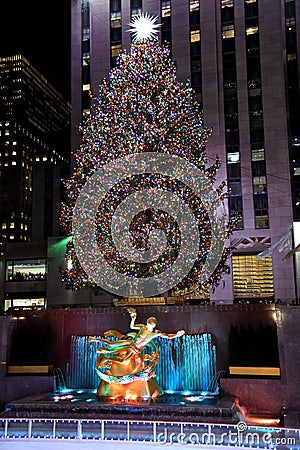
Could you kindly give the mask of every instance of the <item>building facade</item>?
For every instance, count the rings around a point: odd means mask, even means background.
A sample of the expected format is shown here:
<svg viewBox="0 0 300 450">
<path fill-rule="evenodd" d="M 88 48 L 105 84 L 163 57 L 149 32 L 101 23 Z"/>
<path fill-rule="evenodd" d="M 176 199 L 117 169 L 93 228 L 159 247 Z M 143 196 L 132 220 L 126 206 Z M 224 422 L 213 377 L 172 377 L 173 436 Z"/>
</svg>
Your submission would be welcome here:
<svg viewBox="0 0 300 450">
<path fill-rule="evenodd" d="M 62 174 L 68 166 L 70 148 L 68 143 L 71 112 L 70 104 L 30 63 L 23 55 L 16 55 L 0 58 L 0 169 L 1 173 L 0 182 L 0 223 L 2 239 L 7 242 L 29 242 L 32 237 L 32 206 L 33 172 L 36 165 L 46 164 L 59 165 Z M 43 227 L 42 222 L 38 226 Z"/>
</svg>

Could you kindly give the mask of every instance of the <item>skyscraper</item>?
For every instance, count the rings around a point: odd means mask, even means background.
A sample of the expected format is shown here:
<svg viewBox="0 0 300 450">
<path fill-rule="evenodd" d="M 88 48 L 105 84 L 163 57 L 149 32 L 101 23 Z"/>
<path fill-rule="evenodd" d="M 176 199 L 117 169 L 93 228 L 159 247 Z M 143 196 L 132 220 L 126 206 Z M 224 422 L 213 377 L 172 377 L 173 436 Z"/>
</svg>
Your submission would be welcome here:
<svg viewBox="0 0 300 450">
<path fill-rule="evenodd" d="M 0 182 L 0 222 L 2 238 L 8 242 L 27 242 L 31 240 L 33 167 L 42 162 L 65 166 L 69 158 L 69 150 L 68 140 L 71 108 L 69 103 L 22 55 L 17 55 L 0 58 L 0 169 L 1 173 Z"/>
<path fill-rule="evenodd" d="M 298 182 L 300 160 L 297 155 L 300 141 L 299 85 L 297 29 L 299 33 L 299 12 L 295 1 L 273 0 L 223 0 L 212 2 L 201 0 L 164 1 L 160 0 L 75 0 L 72 5 L 72 149 L 80 143 L 79 123 L 90 108 L 89 90 L 97 94 L 98 85 L 116 63 L 116 59 L 121 50 L 130 49 L 129 21 L 142 11 L 157 17 L 161 25 L 160 42 L 170 48 L 171 56 L 176 62 L 178 79 L 184 82 L 189 80 L 203 109 L 205 126 L 213 127 L 213 133 L 207 144 L 208 156 L 213 160 L 218 153 L 221 163 L 219 174 L 220 180 L 226 179 L 231 193 L 228 203 L 228 213 L 231 218 L 238 217 L 237 226 L 227 244 L 232 248 L 231 273 L 210 296 L 210 301 L 235 302 L 271 302 L 277 299 L 289 301 L 295 299 L 297 291 L 297 255 L 282 259 L 298 240 L 297 229 L 300 207 Z M 275 249 L 268 257 L 258 258 L 258 254 L 272 246 L 286 236 L 278 254 Z"/>
</svg>

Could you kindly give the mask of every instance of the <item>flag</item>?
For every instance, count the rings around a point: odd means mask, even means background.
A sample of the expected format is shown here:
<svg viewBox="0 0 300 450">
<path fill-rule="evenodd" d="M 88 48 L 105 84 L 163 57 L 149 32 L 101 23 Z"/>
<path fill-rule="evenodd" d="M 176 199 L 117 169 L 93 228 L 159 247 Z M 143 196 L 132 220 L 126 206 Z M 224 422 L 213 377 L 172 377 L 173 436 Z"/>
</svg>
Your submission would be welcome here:
<svg viewBox="0 0 300 450">
<path fill-rule="evenodd" d="M 271 255 L 285 251 L 289 251 L 292 250 L 292 235 L 290 230 L 286 235 L 285 235 L 278 241 L 270 247 L 257 255 L 257 259 L 261 259 Z"/>
</svg>

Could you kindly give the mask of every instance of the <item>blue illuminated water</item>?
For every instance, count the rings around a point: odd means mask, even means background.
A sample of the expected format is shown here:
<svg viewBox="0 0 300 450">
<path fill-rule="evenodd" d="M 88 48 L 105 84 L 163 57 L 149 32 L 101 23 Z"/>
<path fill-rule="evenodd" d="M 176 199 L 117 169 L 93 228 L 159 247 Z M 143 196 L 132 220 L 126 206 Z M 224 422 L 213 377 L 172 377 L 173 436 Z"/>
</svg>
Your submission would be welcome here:
<svg viewBox="0 0 300 450">
<path fill-rule="evenodd" d="M 177 339 L 165 339 L 160 337 L 156 338 L 155 342 L 160 354 L 160 359 L 155 369 L 157 381 L 163 390 L 168 393 L 174 392 L 183 394 L 194 393 L 218 393 L 216 353 L 216 348 L 212 341 L 212 337 L 210 333 L 205 333 L 194 335 L 185 335 Z M 99 343 L 95 342 L 88 343 L 88 336 L 72 336 L 71 343 L 71 355 L 69 369 L 67 376 L 67 383 L 68 387 L 76 389 L 97 389 L 100 380 L 95 371 L 96 351 Z"/>
</svg>

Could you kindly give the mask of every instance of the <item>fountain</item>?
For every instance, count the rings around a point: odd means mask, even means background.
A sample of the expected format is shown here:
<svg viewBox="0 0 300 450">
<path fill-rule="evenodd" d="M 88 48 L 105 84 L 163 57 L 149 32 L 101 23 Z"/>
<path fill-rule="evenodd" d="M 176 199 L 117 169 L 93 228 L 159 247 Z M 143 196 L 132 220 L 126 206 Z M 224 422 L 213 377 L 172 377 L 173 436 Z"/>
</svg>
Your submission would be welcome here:
<svg viewBox="0 0 300 450">
<path fill-rule="evenodd" d="M 186 394 L 187 392 L 205 395 L 217 395 L 219 392 L 217 381 L 216 348 L 212 341 L 212 336 L 209 332 L 204 334 L 186 335 L 177 340 L 171 340 L 157 337 L 155 342 L 160 354 L 160 358 L 155 369 L 157 381 L 165 393 Z M 75 389 L 97 389 L 99 382 L 99 378 L 95 369 L 97 354 L 97 342 L 88 342 L 88 336 L 77 336 L 73 335 L 71 339 L 71 356 L 67 383 L 68 387 Z"/>
<path fill-rule="evenodd" d="M 56 369 L 54 375 L 54 392 L 18 400 L 8 405 L 6 415 L 12 417 L 51 417 L 104 418 L 158 420 L 183 420 L 194 422 L 212 421 L 219 422 L 234 421 L 232 408 L 233 402 L 232 398 L 220 399 L 218 381 L 219 373 L 216 368 L 216 348 L 210 333 L 187 335 L 182 331 L 171 334 L 164 333 L 158 330 L 149 330 L 144 324 L 135 326 L 140 330 L 136 333 L 130 332 L 124 335 L 114 330 L 110 330 L 99 337 L 73 335 L 71 339 L 71 356 L 65 383 L 60 369 Z M 134 355 L 134 359 L 126 358 L 127 354 L 123 346 L 129 342 L 133 350 L 140 348 Z M 114 357 L 120 361 L 118 374 L 113 368 Z M 136 357 L 142 361 L 135 369 Z M 135 346 L 133 346 L 131 339 L 135 339 Z M 149 379 L 155 383 L 148 384 Z M 155 337 L 155 345 L 151 341 Z M 126 365 L 122 366 L 125 358 Z"/>
<path fill-rule="evenodd" d="M 53 373 L 53 390 L 54 394 L 58 394 L 67 391 L 67 387 L 66 385 L 65 378 L 61 369 L 59 368 L 54 368 Z"/>
</svg>

